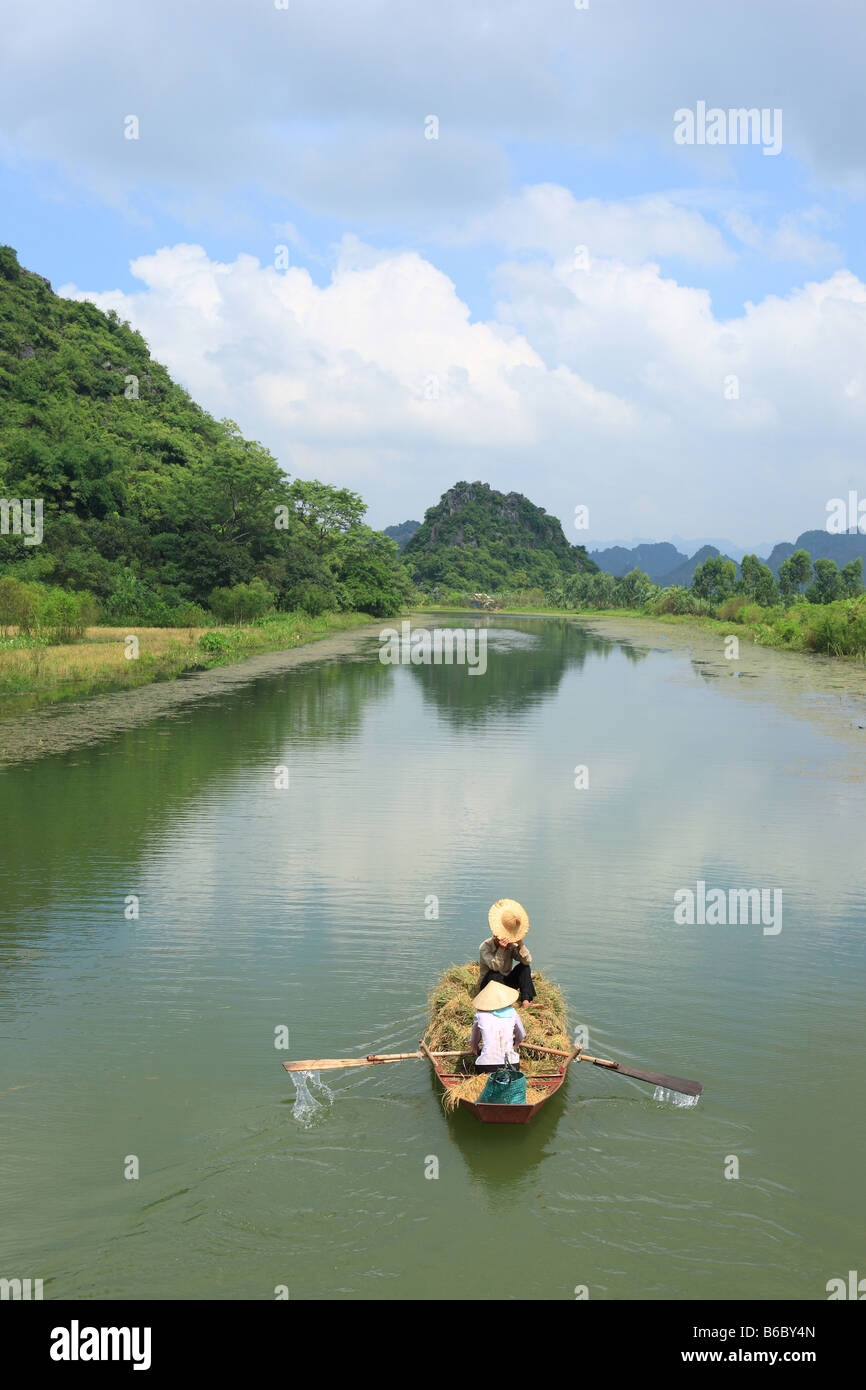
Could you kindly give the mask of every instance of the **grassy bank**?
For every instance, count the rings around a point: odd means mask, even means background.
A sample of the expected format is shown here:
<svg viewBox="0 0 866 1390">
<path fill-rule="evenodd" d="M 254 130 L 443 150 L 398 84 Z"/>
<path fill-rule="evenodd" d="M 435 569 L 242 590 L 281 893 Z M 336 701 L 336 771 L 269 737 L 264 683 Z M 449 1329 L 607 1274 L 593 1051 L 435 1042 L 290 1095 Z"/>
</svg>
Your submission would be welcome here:
<svg viewBox="0 0 866 1390">
<path fill-rule="evenodd" d="M 810 652 L 862 661 L 866 658 L 866 594 L 855 598 L 838 600 L 827 604 L 796 603 L 789 607 L 765 608 L 741 596 L 729 599 L 714 612 L 702 614 L 658 611 L 659 601 L 643 607 L 570 609 L 540 606 L 526 607 L 508 606 L 491 610 L 498 615 L 526 615 L 586 618 L 646 619 L 651 622 L 695 628 L 724 637 L 733 633 L 759 645 L 794 651 Z M 431 605 L 422 611 L 455 611 L 454 606 Z"/>
<path fill-rule="evenodd" d="M 852 659 L 862 662 L 866 657 L 866 594 L 855 598 L 824 604 L 797 603 L 788 608 L 781 607 L 765 608 L 743 599 L 729 599 L 715 613 L 706 615 L 661 613 L 646 609 L 589 610 L 580 616 L 588 617 L 643 618 L 669 625 L 698 628 L 718 635 L 721 641 L 731 633 L 765 647 Z"/>
<path fill-rule="evenodd" d="M 83 639 L 74 643 L 50 645 L 28 642 L 14 634 L 0 640 L 0 699 L 3 715 L 51 703 L 140 686 L 177 677 L 186 673 L 226 665 L 258 653 L 291 649 L 374 621 L 366 613 L 340 612 L 311 617 L 301 613 L 278 614 L 247 625 L 185 629 L 129 626 L 88 628 Z"/>
</svg>

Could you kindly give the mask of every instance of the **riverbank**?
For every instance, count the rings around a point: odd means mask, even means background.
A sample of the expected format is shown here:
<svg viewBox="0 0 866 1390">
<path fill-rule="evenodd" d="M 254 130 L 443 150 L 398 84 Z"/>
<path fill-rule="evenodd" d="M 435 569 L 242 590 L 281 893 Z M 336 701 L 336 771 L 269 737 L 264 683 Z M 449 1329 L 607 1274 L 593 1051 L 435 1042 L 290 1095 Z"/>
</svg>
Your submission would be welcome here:
<svg viewBox="0 0 866 1390">
<path fill-rule="evenodd" d="M 311 616 L 300 613 L 279 614 L 248 625 L 184 629 L 134 626 L 88 628 L 83 640 L 69 644 L 47 645 L 18 645 L 15 638 L 0 642 L 0 717 L 20 715 L 50 705 L 116 691 L 125 691 L 232 664 L 263 652 L 290 651 L 338 633 L 368 625 L 372 620 L 366 613 L 346 612 Z"/>
<path fill-rule="evenodd" d="M 182 718 L 190 705 L 240 688 L 262 678 L 279 675 L 306 664 L 353 656 L 380 633 L 381 621 L 368 621 L 333 635 L 326 634 L 293 648 L 239 657 L 177 679 L 164 679 L 132 689 L 94 695 L 89 698 L 56 702 L 15 715 L 0 715 L 0 765 L 25 762 L 104 741 L 122 732 L 156 720 Z"/>
<path fill-rule="evenodd" d="M 866 596 L 838 601 L 828 605 L 798 604 L 788 609 L 764 609 L 743 600 L 738 612 L 726 617 L 692 614 L 654 613 L 644 609 L 624 608 L 602 609 L 567 609 L 538 606 L 498 608 L 494 610 L 471 610 L 479 614 L 564 617 L 589 621 L 602 620 L 622 620 L 681 627 L 685 630 L 713 634 L 722 640 L 732 635 L 757 646 L 811 655 L 817 654 L 863 666 L 866 661 Z M 432 605 L 425 612 L 455 612 L 454 606 Z"/>
</svg>

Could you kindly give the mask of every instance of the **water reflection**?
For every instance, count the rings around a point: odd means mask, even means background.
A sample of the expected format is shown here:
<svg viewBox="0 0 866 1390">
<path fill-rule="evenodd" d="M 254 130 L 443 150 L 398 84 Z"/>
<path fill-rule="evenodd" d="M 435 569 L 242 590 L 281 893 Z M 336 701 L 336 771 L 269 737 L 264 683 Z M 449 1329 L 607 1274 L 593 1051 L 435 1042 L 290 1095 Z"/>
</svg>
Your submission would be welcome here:
<svg viewBox="0 0 866 1390">
<path fill-rule="evenodd" d="M 438 614 L 413 619 L 413 627 L 443 627 L 485 631 L 487 644 L 487 667 L 483 674 L 471 675 L 464 665 L 407 665 L 423 692 L 424 699 L 455 727 L 477 726 L 524 714 L 554 696 L 568 671 L 582 671 L 589 657 L 604 658 L 619 650 L 631 664 L 640 664 L 649 653 L 626 643 L 611 642 L 565 618 L 473 616 L 464 613 Z"/>
<path fill-rule="evenodd" d="M 483 1123 L 460 1107 L 451 1113 L 446 1111 L 448 1142 L 457 1150 L 475 1180 L 499 1203 L 503 1194 L 517 1196 L 523 1183 L 542 1163 L 551 1151 L 556 1134 L 562 1120 L 569 1083 L 568 1079 L 528 1124 L 522 1125 L 491 1125 Z M 442 1089 L 430 1068 L 430 1082 L 437 1102 L 442 1108 Z M 576 1098 L 577 1087 L 573 1087 L 572 1100 Z"/>
</svg>

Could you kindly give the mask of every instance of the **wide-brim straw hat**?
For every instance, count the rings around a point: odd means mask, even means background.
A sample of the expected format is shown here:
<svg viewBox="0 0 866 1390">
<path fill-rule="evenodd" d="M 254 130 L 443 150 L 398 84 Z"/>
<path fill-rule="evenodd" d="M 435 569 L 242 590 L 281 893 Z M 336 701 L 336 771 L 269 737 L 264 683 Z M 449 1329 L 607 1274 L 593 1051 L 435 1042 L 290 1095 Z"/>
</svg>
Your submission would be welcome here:
<svg viewBox="0 0 866 1390">
<path fill-rule="evenodd" d="M 481 1011 L 492 1011 L 513 1005 L 519 998 L 519 991 L 496 981 L 490 981 L 473 1000 L 475 1009 Z"/>
<path fill-rule="evenodd" d="M 493 935 L 514 943 L 520 941 L 528 932 L 530 925 L 528 914 L 521 904 L 511 899 L 501 899 L 494 903 L 489 910 L 488 919 Z"/>
</svg>

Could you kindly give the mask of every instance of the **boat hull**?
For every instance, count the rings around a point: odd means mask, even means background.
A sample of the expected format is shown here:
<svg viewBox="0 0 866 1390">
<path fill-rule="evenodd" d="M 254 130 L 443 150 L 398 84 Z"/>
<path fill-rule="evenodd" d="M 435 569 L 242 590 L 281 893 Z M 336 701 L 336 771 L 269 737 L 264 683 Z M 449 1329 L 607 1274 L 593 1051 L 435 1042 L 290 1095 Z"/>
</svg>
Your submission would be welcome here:
<svg viewBox="0 0 866 1390">
<path fill-rule="evenodd" d="M 463 1100 L 459 1102 L 460 1106 L 482 1122 L 492 1124 L 527 1124 L 546 1103 L 549 1096 L 533 1105 L 514 1105 L 480 1104 Z"/>
<path fill-rule="evenodd" d="M 532 1104 L 514 1105 L 475 1102 L 460 1098 L 457 1107 L 462 1108 L 484 1124 L 524 1124 L 529 1122 L 560 1088 L 564 1082 L 568 1063 L 564 1060 L 558 1071 L 542 1075 L 536 1074 L 532 1076 L 532 1086 L 545 1089 L 547 1093 L 542 1099 Z M 437 1078 L 443 1088 L 447 1090 L 466 1079 L 465 1074 L 446 1072 L 436 1057 L 422 1041 L 421 1048 L 430 1060 Z"/>
</svg>

